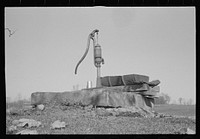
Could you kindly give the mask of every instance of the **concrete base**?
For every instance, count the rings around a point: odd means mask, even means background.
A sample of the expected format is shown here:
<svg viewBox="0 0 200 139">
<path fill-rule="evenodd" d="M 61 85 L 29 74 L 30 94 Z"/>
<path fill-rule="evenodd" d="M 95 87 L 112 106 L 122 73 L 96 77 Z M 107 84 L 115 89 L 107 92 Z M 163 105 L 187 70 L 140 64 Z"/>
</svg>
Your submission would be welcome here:
<svg viewBox="0 0 200 139">
<path fill-rule="evenodd" d="M 54 103 L 60 104 L 62 103 L 70 105 L 77 104 L 84 106 L 92 105 L 94 106 L 115 107 L 128 107 L 135 106 L 146 109 L 150 109 L 153 107 L 154 103 L 154 98 L 149 96 L 150 95 L 146 96 L 144 95 L 144 91 L 140 92 L 123 92 L 124 88 L 123 86 L 120 86 L 116 87 L 110 87 L 94 88 L 78 90 L 79 91 L 63 92 L 58 93 L 56 92 L 38 92 L 32 93 L 31 97 L 31 101 L 32 105 L 46 104 L 50 104 Z"/>
</svg>

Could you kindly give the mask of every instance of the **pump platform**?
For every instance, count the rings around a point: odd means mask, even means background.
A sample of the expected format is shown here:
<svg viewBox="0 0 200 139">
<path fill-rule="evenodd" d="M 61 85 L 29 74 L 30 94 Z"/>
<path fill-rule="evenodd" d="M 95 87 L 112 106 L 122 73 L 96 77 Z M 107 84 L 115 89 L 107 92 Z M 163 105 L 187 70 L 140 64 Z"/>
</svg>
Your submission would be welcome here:
<svg viewBox="0 0 200 139">
<path fill-rule="evenodd" d="M 102 78 L 102 84 L 104 84 L 104 86 L 99 88 L 94 88 L 84 89 L 76 91 L 60 92 L 38 92 L 32 93 L 31 97 L 31 101 L 32 105 L 47 104 L 51 104 L 57 102 L 55 103 L 60 104 L 62 103 L 70 105 L 77 104 L 84 106 L 93 105 L 93 106 L 112 107 L 127 107 L 136 106 L 145 109 L 151 109 L 154 105 L 154 98 L 156 97 L 160 90 L 159 86 L 157 86 L 160 82 L 159 80 L 155 80 L 151 82 L 148 82 L 148 79 L 144 77 L 146 76 L 140 76 L 143 78 L 139 78 L 141 77 L 137 75 L 131 75 L 130 77 L 132 76 L 131 81 L 127 77 L 123 79 L 125 83 L 126 84 L 128 83 L 129 85 L 125 85 L 117 86 L 119 82 L 121 84 L 123 83 L 119 80 L 120 76 L 116 76 L 117 81 L 113 76 L 111 81 L 108 77 Z M 105 79 L 109 79 L 111 84 L 115 85 L 116 86 L 111 86 L 105 83 L 108 81 Z M 115 84 L 112 83 L 114 82 Z"/>
</svg>

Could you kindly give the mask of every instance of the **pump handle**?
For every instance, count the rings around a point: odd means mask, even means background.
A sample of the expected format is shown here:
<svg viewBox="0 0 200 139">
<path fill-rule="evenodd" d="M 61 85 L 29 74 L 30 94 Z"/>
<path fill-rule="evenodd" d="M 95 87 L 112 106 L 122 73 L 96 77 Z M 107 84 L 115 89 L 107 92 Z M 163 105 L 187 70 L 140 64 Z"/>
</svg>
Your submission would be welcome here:
<svg viewBox="0 0 200 139">
<path fill-rule="evenodd" d="M 99 32 L 99 30 L 95 29 L 92 33 L 91 32 L 89 36 L 94 37 L 94 34 Z"/>
<path fill-rule="evenodd" d="M 75 70 L 75 74 L 77 74 L 77 71 L 78 67 L 82 61 L 83 61 L 87 54 L 89 50 L 90 43 L 90 39 L 95 39 L 93 38 L 96 32 L 97 33 L 100 31 L 96 29 L 91 33 L 89 34 L 87 44 L 86 50 L 84 54 L 77 64 Z"/>
</svg>

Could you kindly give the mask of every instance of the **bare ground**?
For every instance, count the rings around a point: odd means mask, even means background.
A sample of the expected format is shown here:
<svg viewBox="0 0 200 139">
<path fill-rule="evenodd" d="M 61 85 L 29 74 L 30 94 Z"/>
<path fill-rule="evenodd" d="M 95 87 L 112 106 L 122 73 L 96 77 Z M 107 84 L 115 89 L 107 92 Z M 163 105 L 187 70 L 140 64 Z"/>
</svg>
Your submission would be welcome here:
<svg viewBox="0 0 200 139">
<path fill-rule="evenodd" d="M 184 134 L 183 128 L 189 128 L 195 131 L 196 129 L 196 120 L 185 117 L 169 117 L 165 116 L 161 117 L 151 117 L 147 118 L 141 117 L 137 115 L 118 115 L 118 116 L 107 114 L 102 114 L 101 111 L 96 111 L 98 110 L 94 108 L 82 107 L 73 107 L 71 106 L 63 108 L 57 107 L 47 107 L 42 111 L 35 109 L 24 111 L 17 112 L 16 114 L 6 114 L 6 134 L 14 134 L 19 131 L 23 130 L 23 128 L 19 128 L 13 132 L 8 131 L 8 128 L 12 125 L 12 121 L 17 119 L 17 120 L 22 118 L 33 119 L 41 122 L 42 126 L 35 128 L 31 129 L 37 130 L 38 134 Z M 54 130 L 51 129 L 51 124 L 57 120 L 63 121 L 66 123 L 66 127 L 62 129 L 58 129 Z"/>
</svg>

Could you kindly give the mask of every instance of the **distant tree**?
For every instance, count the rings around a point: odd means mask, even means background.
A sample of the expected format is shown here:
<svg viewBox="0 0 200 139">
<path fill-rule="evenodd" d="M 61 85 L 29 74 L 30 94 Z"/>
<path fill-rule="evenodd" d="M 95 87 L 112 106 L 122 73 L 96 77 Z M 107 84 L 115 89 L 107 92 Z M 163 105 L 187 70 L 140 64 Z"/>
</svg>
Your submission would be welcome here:
<svg viewBox="0 0 200 139">
<path fill-rule="evenodd" d="M 155 99 L 155 104 L 169 104 L 170 100 L 170 98 L 167 94 L 163 94 L 163 92 L 159 97 Z"/>
<path fill-rule="evenodd" d="M 188 101 L 188 105 L 192 105 L 193 103 L 193 99 L 190 98 Z"/>
<path fill-rule="evenodd" d="M 169 104 L 170 100 L 170 97 L 166 94 L 164 94 L 165 104 Z"/>
<path fill-rule="evenodd" d="M 162 96 L 157 97 L 159 98 L 155 98 L 155 104 L 164 104 L 165 102 L 164 101 L 164 97 Z"/>
<path fill-rule="evenodd" d="M 18 96 L 18 100 L 19 102 L 22 98 L 21 94 L 19 92 Z"/>
<path fill-rule="evenodd" d="M 73 85 L 73 91 L 75 91 L 79 90 L 79 84 L 75 84 L 77 85 Z"/>
<path fill-rule="evenodd" d="M 192 105 L 190 103 L 190 99 L 187 99 L 186 101 L 186 105 Z"/>
<path fill-rule="evenodd" d="M 6 97 L 6 103 L 10 103 L 11 102 L 11 98 L 10 97 Z"/>
<path fill-rule="evenodd" d="M 77 86 L 73 85 L 73 91 L 76 91 L 76 87 Z"/>
<path fill-rule="evenodd" d="M 182 105 L 188 105 L 188 103 L 187 99 L 183 98 L 182 99 Z"/>
<path fill-rule="evenodd" d="M 181 103 L 182 105 L 183 98 L 180 97 L 178 100 L 180 105 Z"/>
</svg>

